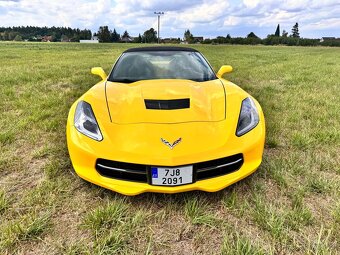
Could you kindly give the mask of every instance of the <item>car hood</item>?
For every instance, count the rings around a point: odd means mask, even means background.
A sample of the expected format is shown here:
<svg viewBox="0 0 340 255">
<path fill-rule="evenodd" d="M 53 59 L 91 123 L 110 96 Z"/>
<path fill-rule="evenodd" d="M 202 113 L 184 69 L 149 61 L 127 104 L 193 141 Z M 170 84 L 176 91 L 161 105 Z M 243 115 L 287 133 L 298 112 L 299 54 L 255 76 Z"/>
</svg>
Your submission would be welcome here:
<svg viewBox="0 0 340 255">
<path fill-rule="evenodd" d="M 226 96 L 224 87 L 220 80 L 216 79 L 211 81 L 201 82 L 197 82 L 189 80 L 147 80 L 129 83 L 106 82 L 106 96 L 107 104 L 112 123 L 123 124 L 148 123 L 171 123 L 194 122 L 207 122 L 220 121 L 225 119 Z M 190 105 L 187 105 L 188 101 Z"/>
</svg>

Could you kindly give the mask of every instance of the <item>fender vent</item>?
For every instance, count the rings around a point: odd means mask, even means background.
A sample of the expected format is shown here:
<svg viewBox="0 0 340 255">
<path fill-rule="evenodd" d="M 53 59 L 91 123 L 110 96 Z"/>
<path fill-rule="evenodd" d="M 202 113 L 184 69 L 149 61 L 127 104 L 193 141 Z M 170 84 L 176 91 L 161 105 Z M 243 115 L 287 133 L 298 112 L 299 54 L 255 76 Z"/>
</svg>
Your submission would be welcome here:
<svg viewBox="0 0 340 255">
<path fill-rule="evenodd" d="M 146 99 L 145 98 L 145 103 L 146 109 L 165 110 L 170 110 L 181 109 L 190 108 L 190 99 L 188 98 L 185 98 L 183 99 L 162 100 Z"/>
</svg>

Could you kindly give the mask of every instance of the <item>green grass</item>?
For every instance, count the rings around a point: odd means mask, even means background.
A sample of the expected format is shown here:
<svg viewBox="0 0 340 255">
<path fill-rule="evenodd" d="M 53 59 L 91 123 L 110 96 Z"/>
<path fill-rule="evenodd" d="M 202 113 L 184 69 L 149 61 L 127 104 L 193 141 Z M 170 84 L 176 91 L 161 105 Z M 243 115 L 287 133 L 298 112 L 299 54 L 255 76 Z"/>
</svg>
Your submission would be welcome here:
<svg viewBox="0 0 340 255">
<path fill-rule="evenodd" d="M 340 249 L 340 206 L 339 202 L 340 188 L 340 71 L 340 50 L 336 48 L 310 47 L 193 45 L 203 52 L 216 71 L 223 64 L 231 64 L 235 70 L 226 77 L 251 93 L 261 104 L 265 114 L 267 131 L 264 160 L 258 171 L 244 180 L 218 193 L 193 192 L 173 195 L 145 194 L 135 197 L 125 197 L 83 181 L 76 176 L 70 163 L 65 140 L 65 128 L 68 111 L 73 102 L 99 80 L 90 74 L 90 67 L 101 66 L 108 72 L 116 59 L 123 50 L 136 45 L 126 44 L 101 44 L 91 45 L 72 43 L 11 43 L 1 42 L 0 47 L 0 243 L 0 254 L 24 254 L 28 251 L 35 254 L 336 254 Z"/>
<path fill-rule="evenodd" d="M 223 242 L 221 254 L 224 255 L 264 255 L 265 253 L 258 245 L 254 244 L 248 239 L 244 237 L 240 237 L 236 231 L 236 234 L 230 234 L 224 238 L 224 242 Z"/>
<path fill-rule="evenodd" d="M 5 191 L 0 190 L 0 214 L 4 212 L 9 206 L 8 204 L 9 204 L 8 198 L 6 196 L 4 192 Z"/>
<path fill-rule="evenodd" d="M 50 216 L 46 214 L 40 215 L 35 214 L 33 215 L 26 215 L 17 220 L 10 222 L 2 229 L 0 243 L 0 247 L 7 249 L 13 248 L 21 242 L 38 240 L 43 233 L 49 230 L 50 224 Z"/>
<path fill-rule="evenodd" d="M 190 198 L 185 200 L 185 214 L 186 216 L 193 225 L 198 224 L 196 225 L 201 225 L 201 224 L 205 225 L 214 226 L 217 220 L 218 221 L 219 220 L 209 213 L 209 204 L 203 200 L 203 201 L 198 199 L 197 197 L 193 197 L 195 198 Z"/>
</svg>

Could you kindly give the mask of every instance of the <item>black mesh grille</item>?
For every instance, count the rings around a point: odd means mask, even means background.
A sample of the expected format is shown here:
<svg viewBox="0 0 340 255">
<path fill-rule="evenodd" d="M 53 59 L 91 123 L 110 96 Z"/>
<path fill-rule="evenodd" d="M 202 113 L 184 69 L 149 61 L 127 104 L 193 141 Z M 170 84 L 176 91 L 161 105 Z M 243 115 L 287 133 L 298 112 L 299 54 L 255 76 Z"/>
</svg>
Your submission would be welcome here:
<svg viewBox="0 0 340 255">
<path fill-rule="evenodd" d="M 183 99 L 179 99 L 165 100 L 145 99 L 145 103 L 146 109 L 165 110 L 170 110 L 181 109 L 190 108 L 190 100 L 189 98 L 185 98 Z"/>
<path fill-rule="evenodd" d="M 116 179 L 139 182 L 148 183 L 150 178 L 149 178 L 151 166 L 148 165 L 120 162 L 103 159 L 98 159 L 95 167 L 98 173 L 103 176 Z M 193 164 L 193 170 L 194 182 L 201 180 L 215 177 L 231 173 L 240 169 L 244 162 L 242 154 L 237 154 L 232 156 L 227 157 Z M 172 167 L 177 167 L 175 166 L 169 166 Z"/>
</svg>

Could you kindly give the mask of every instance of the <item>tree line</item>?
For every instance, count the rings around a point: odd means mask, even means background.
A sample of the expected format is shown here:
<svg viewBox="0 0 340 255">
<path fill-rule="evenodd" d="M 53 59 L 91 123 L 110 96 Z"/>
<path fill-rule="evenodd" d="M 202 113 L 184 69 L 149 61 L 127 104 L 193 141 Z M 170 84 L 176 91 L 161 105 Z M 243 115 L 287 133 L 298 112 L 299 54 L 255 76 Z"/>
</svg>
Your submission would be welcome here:
<svg viewBox="0 0 340 255">
<path fill-rule="evenodd" d="M 91 39 L 92 35 L 91 30 L 85 29 L 82 30 L 78 28 L 74 29 L 69 27 L 51 27 L 21 26 L 16 27 L 0 27 L 0 40 L 7 41 L 20 41 L 24 40 L 31 41 L 41 41 L 45 36 L 49 36 L 50 41 L 67 41 L 76 42 L 83 39 Z"/>
<path fill-rule="evenodd" d="M 283 30 L 281 34 L 280 30 L 280 26 L 278 23 L 275 33 L 267 35 L 267 37 L 263 39 L 259 38 L 255 33 L 251 32 L 244 38 L 242 37 L 236 37 L 232 38 L 229 33 L 226 37 L 220 36 L 213 39 L 206 39 L 201 43 L 206 44 L 239 44 L 254 45 L 258 44 L 269 45 L 276 45 L 299 46 L 319 46 L 317 45 L 326 46 L 340 46 L 340 39 L 335 39 L 326 40 L 322 42 L 318 39 L 300 38 L 299 26 L 297 22 L 291 29 L 291 34 L 289 35 L 287 31 Z"/>
<path fill-rule="evenodd" d="M 190 30 L 185 30 L 182 41 L 180 38 L 169 38 L 160 40 L 161 43 L 179 43 L 183 42 L 191 44 L 197 43 L 208 44 L 241 44 L 252 45 L 261 44 L 268 45 L 309 46 L 315 46 L 319 45 L 328 46 L 340 46 L 340 40 L 337 39 L 320 42 L 320 39 L 316 39 L 300 38 L 299 24 L 295 23 L 291 30 L 290 36 L 287 31 L 283 30 L 281 34 L 280 29 L 280 25 L 278 24 L 274 33 L 269 35 L 263 39 L 259 38 L 254 32 L 250 32 L 246 37 L 231 37 L 229 33 L 226 37 L 221 36 L 211 39 L 200 40 L 199 37 L 194 37 Z M 122 42 L 145 43 L 155 43 L 158 41 L 157 36 L 157 31 L 151 28 L 143 33 L 138 35 L 138 37 L 131 37 L 127 31 L 126 31 L 121 35 L 117 33 L 115 28 L 112 32 L 107 26 L 101 26 L 96 34 L 100 42 Z"/>
<path fill-rule="evenodd" d="M 340 40 L 335 38 L 326 40 L 321 42 L 319 39 L 300 38 L 299 26 L 296 22 L 291 31 L 290 35 L 284 29 L 281 34 L 280 25 L 277 25 L 275 33 L 269 35 L 263 39 L 259 38 L 254 32 L 250 32 L 246 37 L 231 37 L 230 33 L 225 36 L 218 36 L 212 39 L 207 38 L 203 40 L 203 37 L 194 37 L 190 30 L 185 30 L 183 36 L 183 40 L 179 38 L 166 38 L 160 39 L 161 43 L 179 43 L 183 42 L 193 44 L 191 43 L 214 44 L 247 44 L 254 45 L 258 44 L 271 45 L 286 45 L 291 46 L 295 45 L 308 46 L 315 46 L 319 45 L 328 46 L 340 46 Z M 67 27 L 50 27 L 21 26 L 17 27 L 0 27 L 0 40 L 11 41 L 20 41 L 24 40 L 33 41 L 41 41 L 46 40 L 46 36 L 48 36 L 48 40 L 51 41 L 76 42 L 80 40 L 88 40 L 92 38 L 91 30 L 86 29 L 82 30 L 78 29 L 74 29 Z M 153 27 L 147 30 L 135 37 L 130 36 L 130 35 L 126 29 L 122 35 L 117 32 L 116 29 L 110 30 L 108 26 L 100 26 L 98 30 L 92 35 L 97 37 L 100 42 L 107 43 L 129 42 L 136 43 L 158 43 L 157 32 Z"/>
<path fill-rule="evenodd" d="M 158 40 L 157 36 L 157 32 L 154 28 L 150 28 L 150 29 L 145 31 L 142 35 L 140 34 L 136 37 L 131 37 L 127 30 L 126 29 L 122 35 L 118 34 L 115 28 L 112 32 L 112 30 L 110 30 L 108 26 L 101 26 L 98 31 L 98 32 L 94 33 L 94 36 L 97 36 L 100 42 L 108 43 L 113 42 L 124 42 L 145 43 L 156 43 Z"/>
</svg>

